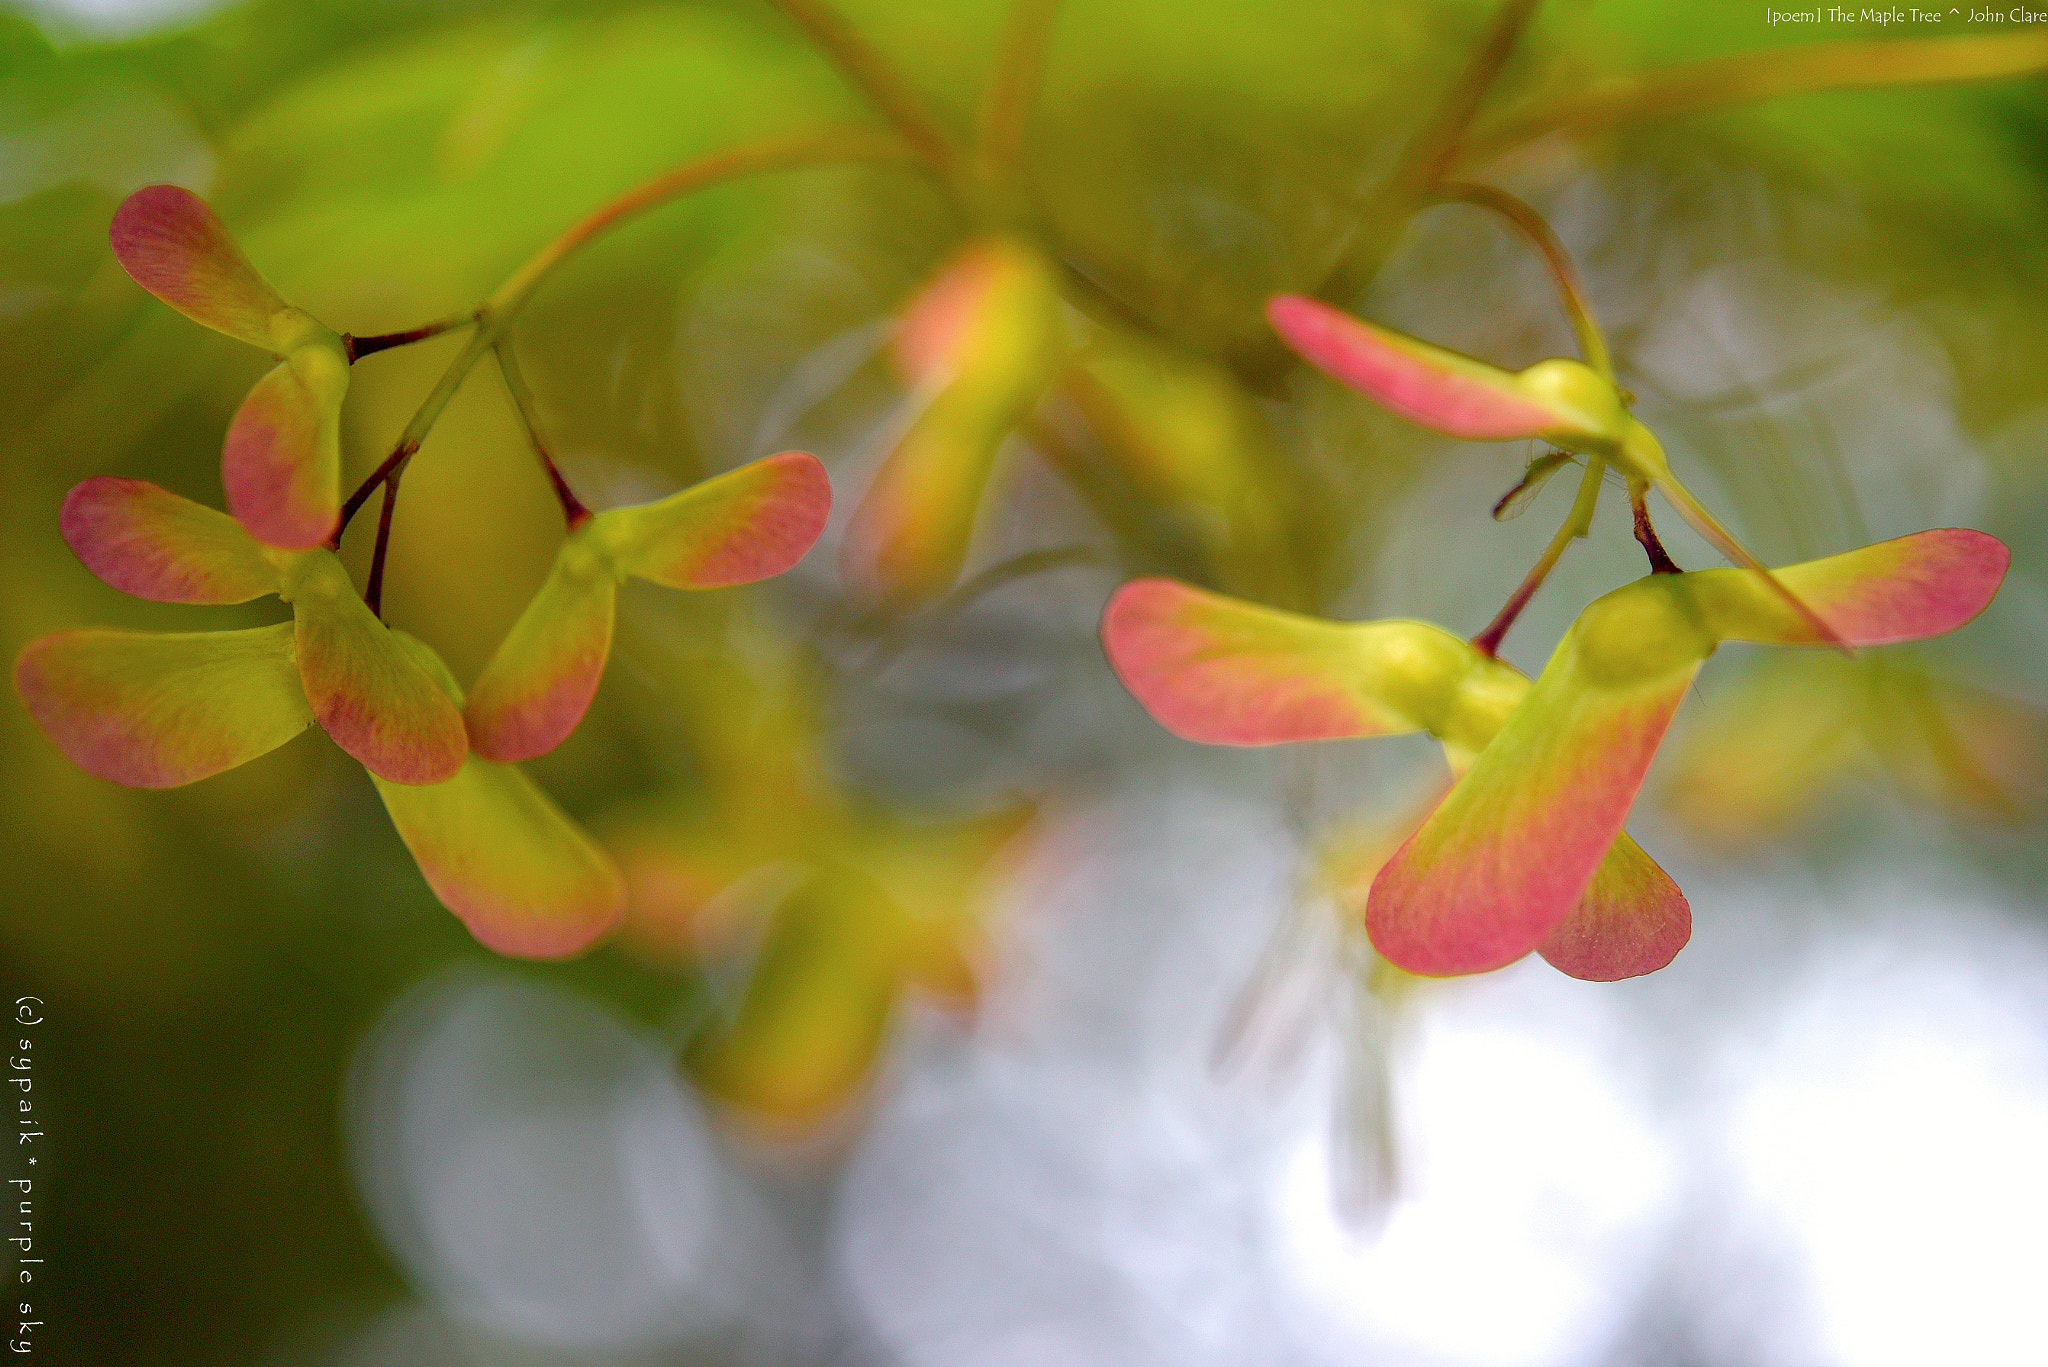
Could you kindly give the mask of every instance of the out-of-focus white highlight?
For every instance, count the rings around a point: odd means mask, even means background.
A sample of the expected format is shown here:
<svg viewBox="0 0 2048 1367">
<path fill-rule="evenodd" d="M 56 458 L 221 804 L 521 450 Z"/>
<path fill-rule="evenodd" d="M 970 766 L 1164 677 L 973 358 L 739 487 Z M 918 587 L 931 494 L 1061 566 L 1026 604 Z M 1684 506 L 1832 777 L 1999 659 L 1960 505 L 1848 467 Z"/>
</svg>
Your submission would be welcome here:
<svg viewBox="0 0 2048 1367">
<path fill-rule="evenodd" d="M 350 1094 L 351 1139 L 359 1188 L 381 1234 L 427 1300 L 455 1316 L 510 1338 L 562 1346 L 599 1347 L 665 1342 L 699 1332 L 733 1313 L 736 1269 L 721 1251 L 747 1245 L 754 1231 L 736 1206 L 695 1102 L 683 1092 L 663 1051 L 593 1003 L 515 978 L 461 974 L 429 982 L 398 1001 L 362 1046 Z"/>
<path fill-rule="evenodd" d="M 1673 1157 L 1645 1114 L 1628 1100 L 1605 1058 L 1604 1018 L 1572 1009 L 1585 990 L 1532 963 L 1419 1003 L 1418 1038 L 1396 1061 L 1395 1084 L 1399 1190 L 1381 1228 L 1359 1228 L 1342 1220 L 1332 1199 L 1330 1130 L 1320 1127 L 1287 1165 L 1277 1209 L 1278 1259 L 1301 1304 L 1303 1335 L 1319 1362 L 1380 1361 L 1484 1367 L 1535 1367 L 1588 1360 L 1607 1342 L 1639 1287 L 1641 1256 L 1660 1232 L 1674 1185 Z M 1557 1021 L 1521 1017 L 1548 997 L 1564 1008 Z"/>
<path fill-rule="evenodd" d="M 938 1066 L 906 1072 L 879 1110 L 846 1176 L 835 1239 L 840 1283 L 891 1361 L 915 1367 L 1014 1367 L 1113 1361 L 1121 1367 L 1562 1367 L 1597 1360 L 1632 1307 L 1667 1221 L 1675 1164 L 1614 1063 L 1615 1023 L 1599 985 L 1572 983 L 1540 963 L 1422 994 L 1412 1047 L 1395 1060 L 1396 1121 L 1405 1136 L 1405 1196 L 1377 1236 L 1356 1231 L 1337 1214 L 1330 1177 L 1333 1049 L 1317 1048 L 1292 1077 L 1261 1075 L 1257 1058 L 1219 1079 L 1208 1058 L 1267 930 L 1284 911 L 1291 847 L 1247 805 L 1177 793 L 1170 801 L 1111 802 L 1053 825 L 1025 890 L 1033 904 L 976 1039 Z M 1114 858 L 1131 851 L 1173 850 L 1172 859 Z M 1340 974 L 1321 972 L 1328 993 L 1344 991 Z"/>
<path fill-rule="evenodd" d="M 135 37 L 151 31 L 196 22 L 230 4 L 233 0 L 28 0 L 24 7 L 42 22 L 62 32 L 75 32 L 97 38 Z"/>
<path fill-rule="evenodd" d="M 2048 956 L 2041 945 L 1954 907 L 1942 907 L 1939 919 L 1882 925 L 1868 942 L 1850 945 L 1817 978 L 1757 1059 L 1763 1069 L 1732 1112 L 1732 1157 L 1749 1198 L 1802 1256 L 1811 1317 L 1826 1342 L 1822 1360 L 1848 1367 L 1917 1367 L 1934 1361 L 2016 1367 L 2043 1361 L 2042 1303 L 2048 1277 L 2048 1001 Z"/>
<path fill-rule="evenodd" d="M 1258 1274 L 1257 1219 L 1276 1133 L 1300 1133 L 1291 1107 L 1254 1105 L 1213 1085 L 1207 1063 L 1210 1039 L 1278 906 L 1290 851 L 1256 807 L 1216 795 L 1178 792 L 1106 801 L 1050 818 L 1015 892 L 1022 910 L 1007 923 L 1009 972 L 993 984 L 974 1039 L 903 1073 L 879 1105 L 844 1177 L 833 1235 L 835 1277 L 882 1361 L 906 1367 L 1048 1367 L 1102 1362 L 1125 1367 L 1278 1367 L 1268 1289 Z M 1174 858 L 1120 858 L 1131 850 L 1174 850 Z"/>
</svg>

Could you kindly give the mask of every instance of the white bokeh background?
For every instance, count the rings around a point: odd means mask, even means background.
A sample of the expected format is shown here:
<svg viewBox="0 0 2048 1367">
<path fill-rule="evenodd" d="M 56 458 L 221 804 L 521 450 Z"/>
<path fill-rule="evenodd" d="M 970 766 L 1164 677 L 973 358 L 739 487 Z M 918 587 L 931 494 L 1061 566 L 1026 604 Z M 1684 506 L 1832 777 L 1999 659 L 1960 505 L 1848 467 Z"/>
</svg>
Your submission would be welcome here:
<svg viewBox="0 0 2048 1367">
<path fill-rule="evenodd" d="M 1493 975 L 1423 989 L 1384 1035 L 1360 1035 L 1351 982 L 1322 963 L 1296 966 L 1327 1006 L 1302 1052 L 1219 1069 L 1213 1048 L 1264 942 L 1290 911 L 1292 846 L 1259 803 L 1195 785 L 1146 786 L 1061 815 L 1013 895 L 1004 975 L 972 1028 L 912 1010 L 857 1136 L 843 1154 L 774 1159 L 727 1140 L 673 1079 L 658 1040 L 591 1004 L 514 974 L 457 976 L 417 989 L 366 1044 L 353 1099 L 357 1166 L 372 1218 L 411 1274 L 420 1299 L 363 1329 L 350 1363 L 440 1362 L 454 1341 L 476 1362 L 749 1361 L 1019 1367 L 1070 1363 L 1562 1367 L 1649 1363 L 1869 1367 L 1943 1360 L 2015 1367 L 2041 1360 L 2038 1288 L 2048 1282 L 2048 941 L 1969 877 L 1818 881 L 1795 867 L 1683 872 L 1700 914 L 1695 943 L 1667 973 L 1619 987 L 1573 982 L 1533 959 Z M 1388 1044 L 1396 1193 L 1377 1209 L 1341 1213 L 1332 1178 L 1373 1159 L 1341 1117 L 1359 1049 Z M 1727 990 L 1727 964 L 1759 953 L 1768 961 Z"/>
</svg>

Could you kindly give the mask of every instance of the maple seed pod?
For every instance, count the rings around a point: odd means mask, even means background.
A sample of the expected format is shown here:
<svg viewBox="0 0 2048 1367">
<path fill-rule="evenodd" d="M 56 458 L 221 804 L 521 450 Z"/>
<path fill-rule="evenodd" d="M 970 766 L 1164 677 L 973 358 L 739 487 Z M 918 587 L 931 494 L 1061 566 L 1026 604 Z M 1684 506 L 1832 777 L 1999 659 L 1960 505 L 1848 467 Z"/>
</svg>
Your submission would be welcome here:
<svg viewBox="0 0 2048 1367">
<path fill-rule="evenodd" d="M 852 516 L 842 548 L 842 571 L 850 583 L 875 596 L 902 599 L 927 598 L 951 586 L 965 559 L 975 520 L 999 449 L 1012 430 L 1027 417 L 1065 359 L 1068 344 L 1056 272 L 1032 247 L 999 235 L 974 241 L 955 255 L 907 306 L 898 328 L 894 355 L 912 391 L 909 416 Z"/>
<path fill-rule="evenodd" d="M 1468 771 L 1532 689 L 1525 675 L 1439 627 L 1417 621 L 1330 622 L 1247 603 L 1164 579 L 1126 583 L 1112 598 L 1103 621 L 1103 645 L 1120 677 L 1151 714 L 1178 735 L 1211 743 L 1258 744 L 1429 731 L 1441 741 L 1454 775 Z M 1581 978 L 1609 980 L 1648 973 L 1666 965 L 1690 938 L 1690 909 L 1674 881 L 1623 832 L 1609 844 L 1577 905 L 1536 948 L 1559 970 Z M 1334 891 L 1340 905 L 1356 920 L 1370 923 L 1369 887 L 1392 845 Z"/>
<path fill-rule="evenodd" d="M 547 580 L 491 657 L 469 698 L 465 717 L 471 742 L 481 755 L 510 764 L 552 751 L 579 723 L 593 698 L 610 650 L 617 589 L 629 576 L 684 589 L 710 589 L 753 582 L 788 570 L 810 550 L 829 516 L 832 488 L 821 464 L 807 453 L 792 451 L 758 460 L 655 502 L 596 513 L 568 534 Z"/>
<path fill-rule="evenodd" d="M 340 336 L 303 311 L 286 303 L 255 269 L 202 198 L 176 185 L 153 185 L 134 192 L 117 208 L 108 233 L 115 257 L 137 283 L 176 310 L 207 327 L 281 356 L 280 362 L 258 382 L 231 421 L 224 446 L 222 472 L 230 511 L 259 541 L 292 550 L 319 547 L 334 533 L 340 515 L 340 411 L 349 383 L 349 360 Z"/>
<path fill-rule="evenodd" d="M 1529 694 L 1442 802 L 1378 874 L 1368 898 L 1368 930 L 1379 953 L 1407 971 L 1434 976 L 1489 971 L 1545 945 L 1582 903 L 1606 860 L 1673 715 L 1701 664 L 1723 640 L 1747 640 L 1786 645 L 1822 644 L 1809 622 L 1745 570 L 1713 569 L 1681 574 L 1653 574 L 1596 600 L 1565 635 Z M 1966 529 L 1939 529 L 1780 569 L 1776 576 L 1829 622 L 1835 638 L 1867 647 L 1943 634 L 1969 622 L 1995 597 L 2010 557 L 1998 539 Z"/>
<path fill-rule="evenodd" d="M 1813 646 L 1827 639 L 1754 574 L 1732 568 L 1651 575 L 1599 599 L 1580 616 L 1533 685 L 1511 667 L 1427 622 L 1334 623 L 1247 603 L 1164 579 L 1133 580 L 1112 596 L 1103 618 L 1103 647 L 1121 680 L 1155 717 L 1178 735 L 1211 743 L 1262 744 L 1428 730 L 1442 741 L 1458 782 L 1375 876 L 1361 912 L 1376 949 L 1400 969 L 1430 977 L 1489 971 L 1536 950 L 1567 974 L 1599 981 L 1648 973 L 1668 963 L 1690 936 L 1690 910 L 1677 886 L 1621 828 L 1670 720 L 1700 665 L 1726 639 Z M 1994 598 L 2010 558 L 1998 539 L 1966 529 L 1940 529 L 1777 570 L 1778 578 L 1828 620 L 1830 637 L 1868 646 L 1938 635 L 1968 622 Z"/>
<path fill-rule="evenodd" d="M 1761 579 L 1826 642 L 1848 648 L 1823 619 L 1778 580 L 1676 479 L 1654 434 L 1628 411 L 1619 387 L 1581 362 L 1567 358 L 1547 358 L 1517 373 L 1353 317 L 1316 300 L 1282 294 L 1269 301 L 1266 314 L 1278 333 L 1304 358 L 1394 412 L 1430 429 L 1469 440 L 1543 439 L 1566 452 L 1602 458 L 1634 483 L 1657 486 L 1683 518 L 1717 550 Z"/>
<path fill-rule="evenodd" d="M 59 513 L 63 534 L 84 565 L 116 588 L 161 601 L 225 605 L 276 593 L 294 609 L 283 656 L 297 674 L 290 704 L 242 700 L 251 717 L 281 717 L 304 706 L 341 747 L 378 775 L 402 783 L 434 783 L 454 775 L 467 748 L 459 713 L 363 602 L 337 556 L 326 550 L 290 551 L 264 546 L 234 519 L 143 481 L 98 477 L 73 488 Z M 141 633 L 74 634 L 63 652 L 38 655 L 39 667 L 17 679 L 52 739 L 87 771 L 128 783 L 170 753 L 214 753 L 222 762 L 199 773 L 188 761 L 174 762 L 146 786 L 187 782 L 254 756 L 243 741 L 202 742 L 209 718 L 239 735 L 241 729 L 205 695 L 219 663 L 254 689 L 248 644 L 275 627 L 170 637 Z M 182 639 L 182 647 L 145 643 Z M 262 750 L 290 737 L 277 733 Z M 63 679 L 48 673 L 62 661 Z M 218 698 L 234 692 L 220 683 Z"/>
<path fill-rule="evenodd" d="M 174 634 L 96 629 L 66 631 L 31 642 L 15 661 L 14 684 L 39 728 L 66 756 L 88 773 L 130 786 L 165 787 L 195 782 L 260 757 L 318 723 L 369 770 L 396 826 L 434 892 L 486 946 L 506 954 L 551 958 L 580 952 L 617 923 L 623 909 L 623 883 L 606 855 L 517 770 L 467 752 L 458 689 L 439 657 L 422 643 L 377 621 L 360 599 L 339 560 L 328 550 L 290 551 L 263 546 L 235 519 L 139 480 L 102 477 L 83 482 L 68 494 L 59 518 L 65 538 L 87 567 L 116 588 L 161 601 L 209 604 L 240 603 L 275 592 L 293 607 L 293 621 L 239 630 Z"/>
</svg>

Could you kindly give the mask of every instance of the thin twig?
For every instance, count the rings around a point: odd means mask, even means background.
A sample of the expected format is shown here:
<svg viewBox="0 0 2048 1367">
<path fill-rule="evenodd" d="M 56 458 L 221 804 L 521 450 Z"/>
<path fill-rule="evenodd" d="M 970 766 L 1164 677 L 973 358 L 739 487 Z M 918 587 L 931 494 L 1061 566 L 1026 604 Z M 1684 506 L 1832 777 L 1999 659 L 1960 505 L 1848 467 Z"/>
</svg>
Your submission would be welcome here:
<svg viewBox="0 0 2048 1367">
<path fill-rule="evenodd" d="M 2048 33 L 2005 36 L 1811 44 L 1686 63 L 1611 82 L 1542 107 L 1508 115 L 1473 132 L 1456 158 L 1460 165 L 1477 166 L 1553 132 L 1587 136 L 1640 120 L 1674 116 L 1793 94 L 1832 89 L 1989 80 L 2048 69 Z"/>
<path fill-rule="evenodd" d="M 384 496 L 381 506 L 371 566 L 363 599 L 372 613 L 381 619 L 381 598 L 392 522 L 396 499 L 402 476 L 402 469 L 395 466 L 384 479 Z"/>
<path fill-rule="evenodd" d="M 1631 479 L 1628 490 L 1633 512 L 1634 536 L 1646 553 L 1653 574 L 1678 574 L 1683 572 L 1671 558 L 1655 532 L 1651 522 L 1646 500 L 1648 482 Z"/>
<path fill-rule="evenodd" d="M 1596 507 L 1605 469 L 1605 462 L 1596 457 L 1589 457 L 1572 509 L 1535 565 L 1500 611 L 1484 630 L 1472 639 L 1471 644 L 1483 655 L 1493 658 L 1507 632 L 1547 577 L 1571 541 L 1585 535 Z"/>
<path fill-rule="evenodd" d="M 822 0 L 770 0 L 787 17 L 797 24 L 855 87 L 889 120 L 907 143 L 926 161 L 950 174 L 958 162 L 952 143 L 927 112 L 924 102 L 901 72 L 875 47 L 860 35 L 843 15 Z"/>
<path fill-rule="evenodd" d="M 1608 347 L 1586 299 L 1583 284 L 1566 250 L 1545 219 L 1532 206 L 1506 191 L 1490 185 L 1470 182 L 1445 182 L 1438 187 L 1433 197 L 1441 202 L 1460 202 L 1487 209 L 1510 223 L 1542 256 L 1573 325 L 1582 355 L 1587 364 L 1604 378 L 1613 380 L 1613 369 Z"/>
<path fill-rule="evenodd" d="M 341 538 L 356 514 L 374 491 L 396 470 L 405 464 L 416 450 L 418 442 L 402 442 L 356 488 L 343 505 L 336 529 L 328 544 L 331 548 L 338 549 Z"/>
<path fill-rule="evenodd" d="M 414 328 L 396 332 L 360 337 L 344 333 L 341 338 L 347 358 L 351 364 L 365 356 L 381 351 L 429 339 L 455 329 L 475 323 L 478 317 L 476 311 L 472 310 Z"/>
<path fill-rule="evenodd" d="M 1021 161 L 1024 133 L 1032 104 L 1041 85 L 1053 30 L 1061 7 L 1061 0 L 1012 0 L 999 43 L 997 57 L 979 117 L 979 147 L 985 163 L 996 172 L 1014 171 Z"/>
<path fill-rule="evenodd" d="M 591 511 L 575 494 L 561 474 L 542 437 L 534 398 L 518 367 L 510 337 L 502 337 L 494 349 L 503 378 L 524 426 L 531 446 L 550 482 L 564 515 L 569 530 L 573 531 L 591 517 Z"/>
</svg>

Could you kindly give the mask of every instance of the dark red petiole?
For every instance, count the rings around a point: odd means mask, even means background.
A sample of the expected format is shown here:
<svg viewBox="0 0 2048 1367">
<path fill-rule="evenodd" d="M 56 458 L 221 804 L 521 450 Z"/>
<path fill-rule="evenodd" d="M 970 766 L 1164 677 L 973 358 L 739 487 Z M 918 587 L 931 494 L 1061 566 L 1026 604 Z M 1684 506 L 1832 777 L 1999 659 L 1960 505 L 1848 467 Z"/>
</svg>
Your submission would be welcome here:
<svg viewBox="0 0 2048 1367">
<path fill-rule="evenodd" d="M 329 549 L 338 550 L 341 539 L 351 521 L 368 497 L 417 451 L 418 444 L 415 440 L 402 443 L 366 477 L 344 503 L 334 532 L 328 543 Z"/>
<path fill-rule="evenodd" d="M 402 474 L 401 470 L 394 468 L 384 479 L 385 494 L 381 506 L 371 567 L 364 594 L 365 603 L 381 621 L 381 599 L 390 533 L 396 499 Z"/>
<path fill-rule="evenodd" d="M 500 341 L 495 349 L 501 372 L 527 434 L 532 450 L 545 471 L 563 512 L 569 530 L 574 531 L 593 515 L 574 493 L 560 472 L 541 435 L 536 402 L 522 377 L 509 338 Z"/>
<path fill-rule="evenodd" d="M 1683 572 L 1670 557 L 1658 538 L 1650 521 L 1646 501 L 1647 487 L 1632 485 L 1630 491 L 1634 523 L 1634 536 L 1646 553 L 1653 574 L 1678 574 Z"/>
<path fill-rule="evenodd" d="M 341 338 L 346 356 L 351 364 L 367 355 L 429 339 L 455 329 L 478 321 L 478 314 L 473 311 L 403 331 L 360 337 L 344 333 Z"/>
</svg>

